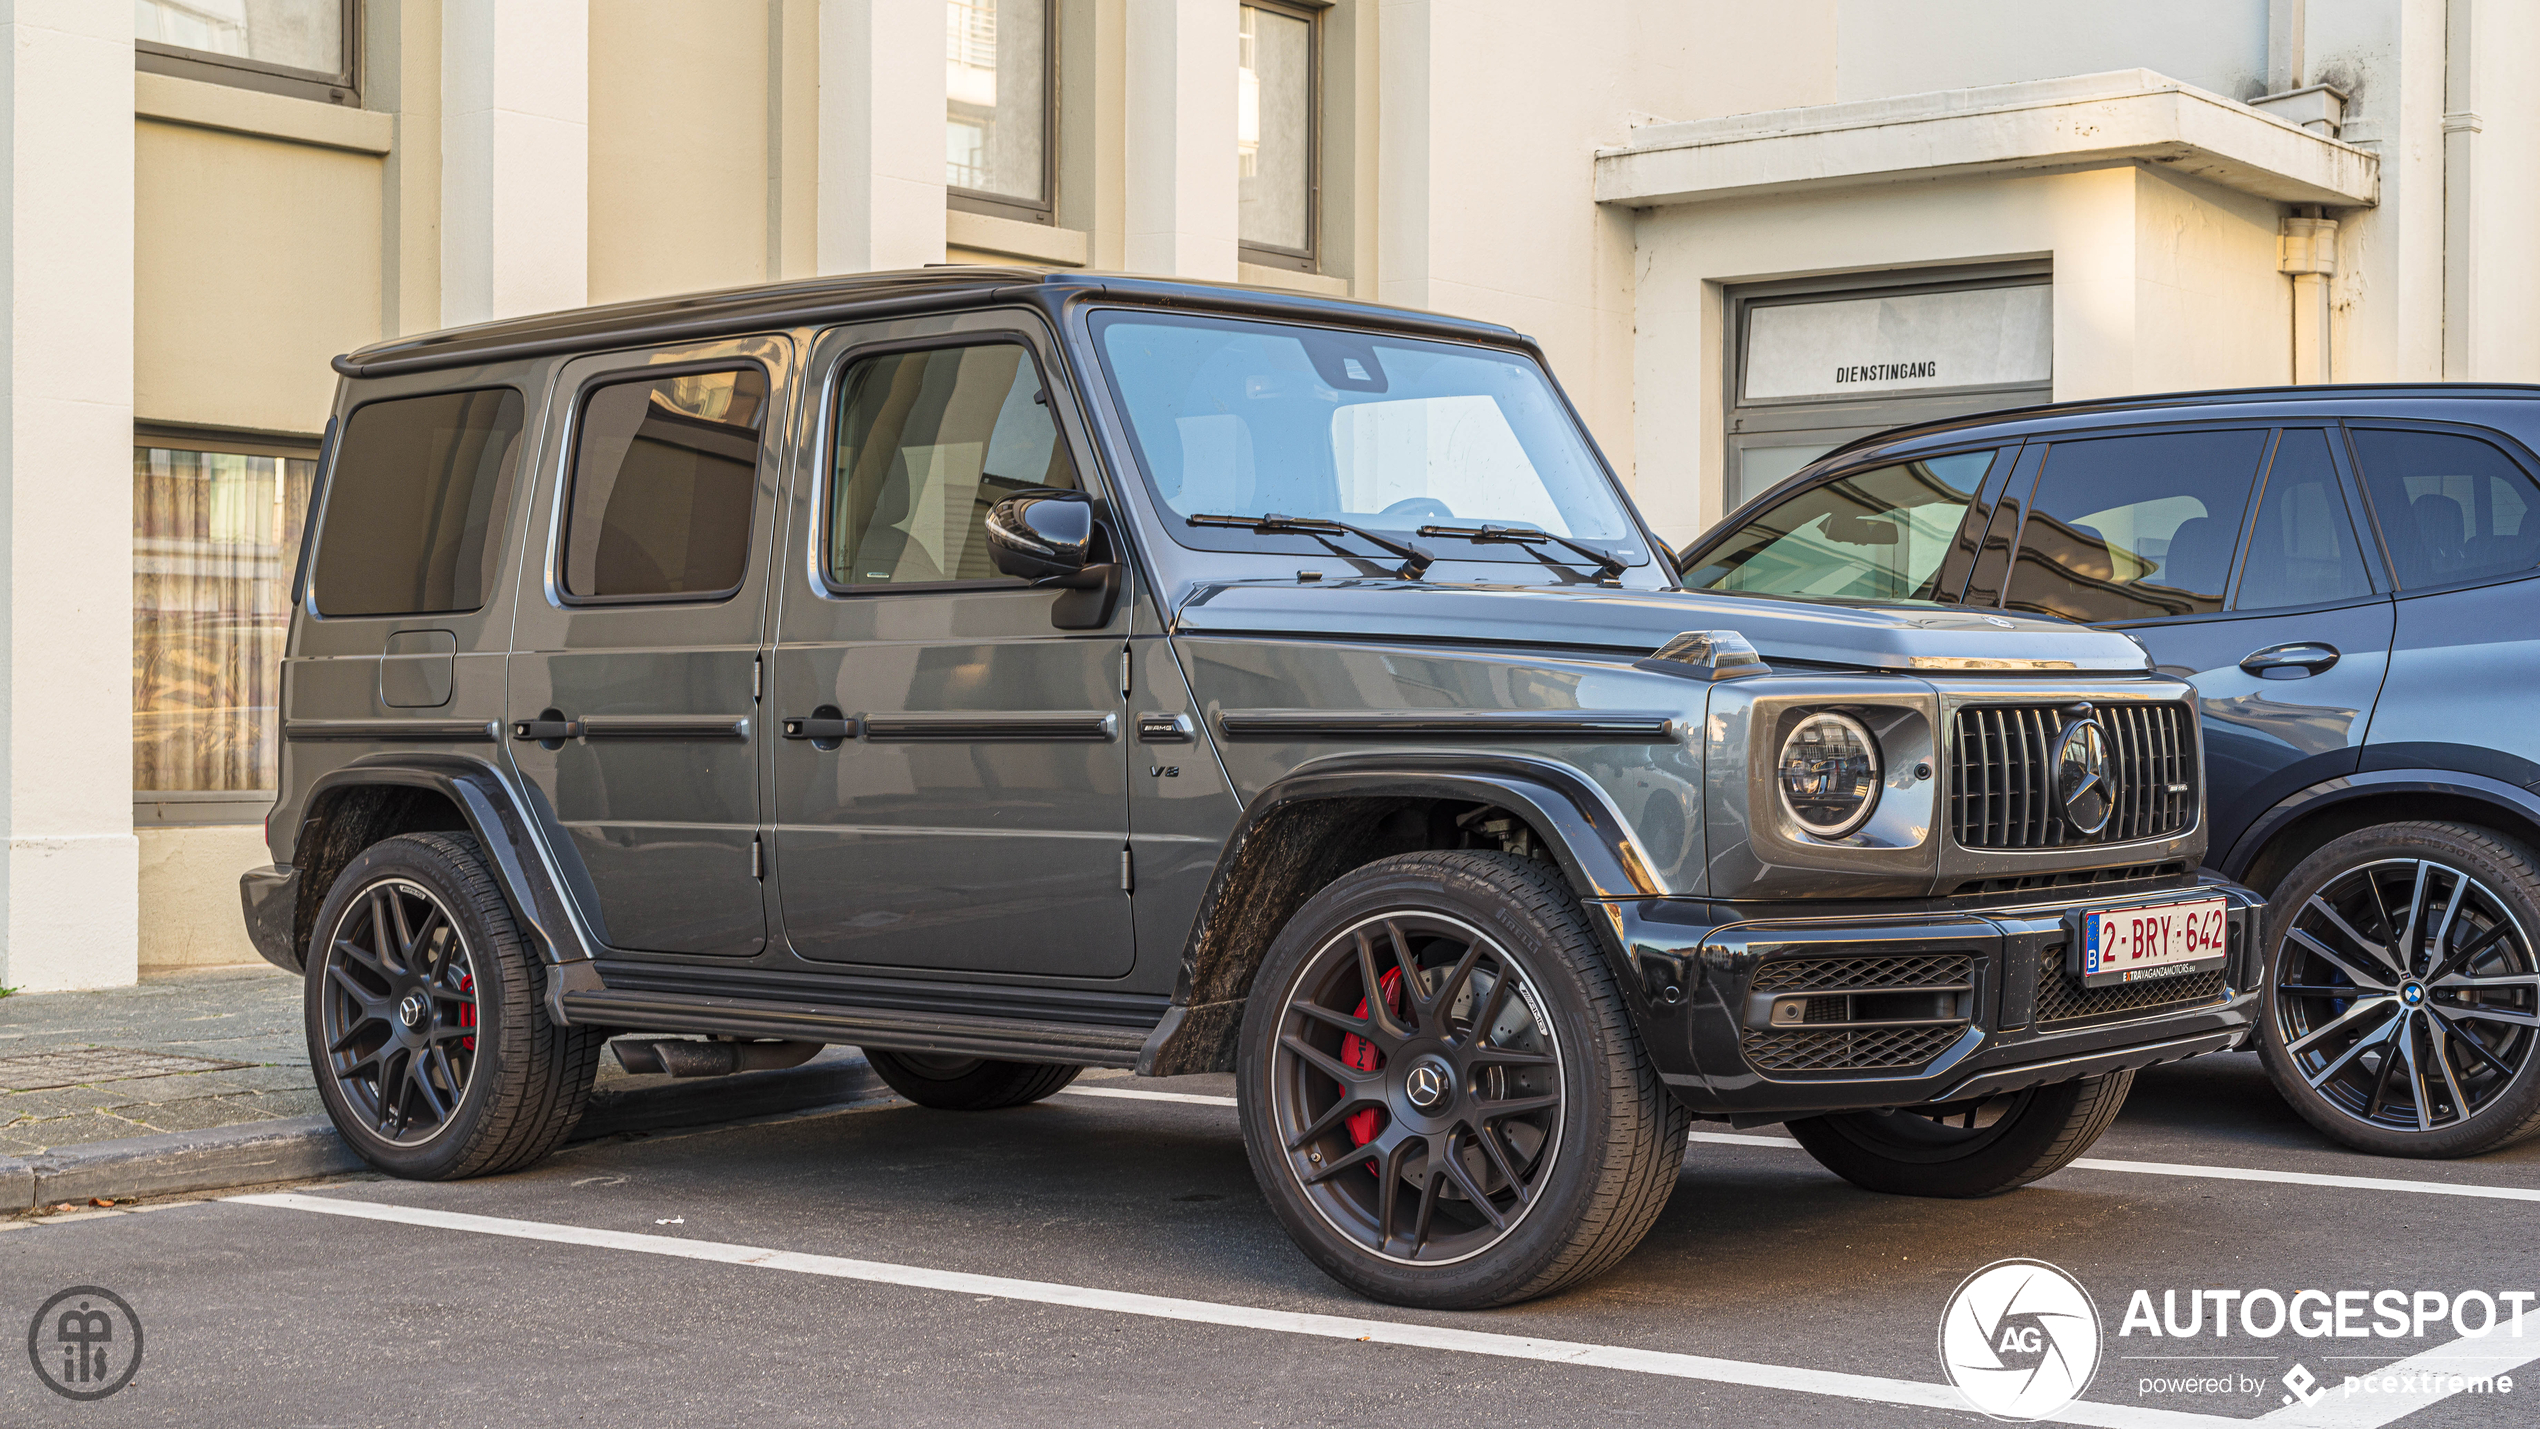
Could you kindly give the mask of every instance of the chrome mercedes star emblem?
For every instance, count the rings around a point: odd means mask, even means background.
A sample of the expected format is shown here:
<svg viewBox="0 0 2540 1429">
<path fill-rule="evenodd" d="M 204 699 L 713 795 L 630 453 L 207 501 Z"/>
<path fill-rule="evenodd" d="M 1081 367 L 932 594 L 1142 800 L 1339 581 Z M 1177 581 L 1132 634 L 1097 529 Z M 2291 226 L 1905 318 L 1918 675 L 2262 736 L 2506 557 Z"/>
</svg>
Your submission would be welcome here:
<svg viewBox="0 0 2540 1429">
<path fill-rule="evenodd" d="M 2012 628 L 2014 623 L 2008 619 L 1989 615 L 1982 617 L 1988 624 L 2002 628 Z"/>
<path fill-rule="evenodd" d="M 409 1029 L 419 1029 L 425 1022 L 429 1006 L 421 993 L 408 993 L 397 1005 L 397 1014 L 402 1024 Z"/>
<path fill-rule="evenodd" d="M 1424 1062 L 1412 1068 L 1407 1077 L 1405 1086 L 1406 1094 L 1414 1105 L 1425 1109 L 1434 1106 L 1443 1099 L 1446 1091 L 1446 1078 L 1434 1063 Z"/>
<path fill-rule="evenodd" d="M 2109 783 L 2110 768 L 2106 735 L 2094 719 L 2081 718 L 2067 725 L 2060 736 L 2056 761 L 2055 789 L 2062 812 L 2069 826 L 2083 835 L 2094 835 L 2106 828 L 2115 808 Z"/>
</svg>

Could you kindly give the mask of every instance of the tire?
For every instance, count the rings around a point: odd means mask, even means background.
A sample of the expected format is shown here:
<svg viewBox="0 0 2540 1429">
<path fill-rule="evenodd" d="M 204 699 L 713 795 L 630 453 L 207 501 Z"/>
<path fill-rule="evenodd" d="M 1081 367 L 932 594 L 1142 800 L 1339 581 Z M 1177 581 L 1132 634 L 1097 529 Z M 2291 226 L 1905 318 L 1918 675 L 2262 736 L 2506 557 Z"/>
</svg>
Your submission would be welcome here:
<svg viewBox="0 0 2540 1429">
<path fill-rule="evenodd" d="M 865 1049 L 865 1056 L 881 1079 L 904 1099 L 930 1108 L 971 1111 L 999 1109 L 1036 1102 L 1064 1089 L 1082 1070 L 1074 1065 L 1003 1061 L 956 1056 Z"/>
<path fill-rule="evenodd" d="M 317 1089 L 339 1135 L 370 1164 L 401 1178 L 439 1180 L 505 1173 L 532 1165 L 562 1143 L 586 1107 L 604 1037 L 598 1030 L 556 1027 L 542 1008 L 537 966 L 474 840 L 461 833 L 426 833 L 397 836 L 367 848 L 340 873 L 319 914 L 305 974 L 305 1024 Z"/>
<path fill-rule="evenodd" d="M 2258 1042 L 2262 1060 L 2281 1096 L 2314 1127 L 2347 1146 L 2382 1155 L 2443 1158 L 2481 1154 L 2529 1136 L 2540 1122 L 2540 860 L 2518 842 L 2479 828 L 2442 822 L 2406 822 L 2359 829 L 2320 848 L 2287 875 L 2272 900 Z"/>
<path fill-rule="evenodd" d="M 1375 1300 L 1439 1310 L 1486 1309 L 1551 1293 L 1608 1270 L 1640 1241 L 1663 1208 L 1682 1168 L 1688 1117 L 1660 1081 L 1631 1023 L 1615 976 L 1568 887 L 1545 866 L 1504 853 L 1422 852 L 1379 860 L 1338 879 L 1301 908 L 1278 935 L 1256 977 L 1240 1035 L 1239 1102 L 1248 1158 L 1268 1200 L 1297 1245 L 1334 1280 Z"/>
<path fill-rule="evenodd" d="M 1976 1198 L 1999 1194 L 2051 1174 L 2082 1154 L 2116 1118 L 2131 1087 L 2134 1072 L 2122 1071 L 1977 1100 L 1876 1112 L 1837 1113 L 1788 1122 L 1787 1128 L 1819 1163 L 1857 1186 L 1882 1193 L 1948 1198 Z"/>
</svg>

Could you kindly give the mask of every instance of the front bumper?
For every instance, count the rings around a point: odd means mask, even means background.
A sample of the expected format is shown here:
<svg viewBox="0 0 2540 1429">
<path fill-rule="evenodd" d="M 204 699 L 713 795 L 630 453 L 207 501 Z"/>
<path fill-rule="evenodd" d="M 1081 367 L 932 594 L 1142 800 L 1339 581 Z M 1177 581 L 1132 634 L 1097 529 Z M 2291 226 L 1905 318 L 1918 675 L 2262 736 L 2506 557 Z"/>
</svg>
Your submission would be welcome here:
<svg viewBox="0 0 2540 1429">
<path fill-rule="evenodd" d="M 1972 911 L 1928 903 L 1910 912 L 1867 911 L 1857 903 L 1840 916 L 1814 916 L 1785 904 L 1765 911 L 1691 899 L 1622 900 L 1601 904 L 1633 975 L 1631 997 L 1645 1044 L 1673 1093 L 1695 1113 L 1752 1125 L 1827 1112 L 1947 1101 L 2141 1067 L 2238 1046 L 2253 1023 L 2263 905 L 2256 893 L 2202 874 L 2193 883 L 2117 896 L 2079 894 Z M 2079 910 L 2148 905 L 2215 893 L 2227 900 L 2228 955 L 2221 971 L 2119 989 L 2084 989 L 2061 969 Z M 1799 989 L 1811 1018 L 1774 1023 L 1769 1010 L 1782 989 Z M 1823 1027 L 1807 988 L 1849 987 Z"/>
<path fill-rule="evenodd" d="M 247 932 L 259 954 L 277 967 L 296 974 L 301 971 L 296 935 L 299 870 L 290 866 L 270 865 L 249 870 L 241 878 L 241 897 Z"/>
</svg>

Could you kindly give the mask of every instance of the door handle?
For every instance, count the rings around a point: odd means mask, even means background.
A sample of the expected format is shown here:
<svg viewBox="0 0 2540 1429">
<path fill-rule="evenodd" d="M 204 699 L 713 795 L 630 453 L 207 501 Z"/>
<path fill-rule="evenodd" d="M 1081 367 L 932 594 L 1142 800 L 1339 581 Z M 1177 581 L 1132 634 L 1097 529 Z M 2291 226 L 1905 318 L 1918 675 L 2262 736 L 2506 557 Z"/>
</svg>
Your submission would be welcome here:
<svg viewBox="0 0 2540 1429">
<path fill-rule="evenodd" d="M 815 716 L 807 717 L 787 717 L 782 722 L 782 736 L 789 740 L 841 741 L 853 737 L 856 728 L 853 719 Z"/>
<path fill-rule="evenodd" d="M 514 721 L 512 725 L 513 736 L 519 740 L 542 742 L 558 742 L 576 737 L 580 732 L 576 722 L 569 719 L 541 717 Z"/>
<path fill-rule="evenodd" d="M 2264 679 L 2284 680 L 2302 678 L 2321 673 L 2334 666 L 2341 657 L 2337 648 L 2320 642 L 2295 642 L 2263 648 L 2248 655 L 2238 662 L 2241 670 Z"/>
</svg>

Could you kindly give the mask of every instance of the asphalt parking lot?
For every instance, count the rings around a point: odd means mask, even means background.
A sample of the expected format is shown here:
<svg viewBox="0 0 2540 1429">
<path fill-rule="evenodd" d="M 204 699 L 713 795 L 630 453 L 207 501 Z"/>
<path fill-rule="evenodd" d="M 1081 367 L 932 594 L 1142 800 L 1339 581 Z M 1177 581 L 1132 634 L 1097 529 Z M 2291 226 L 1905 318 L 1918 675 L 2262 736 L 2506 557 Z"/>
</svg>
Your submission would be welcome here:
<svg viewBox="0 0 2540 1429">
<path fill-rule="evenodd" d="M 2059 1265 L 2086 1285 L 2102 1320 L 2102 1361 L 2071 1422 L 2180 1426 L 2226 1419 L 2361 1426 L 2531 1423 L 2540 1370 L 2509 1392 L 2438 1393 L 2447 1371 L 2516 1375 L 2540 1353 L 2540 1311 L 2471 1343 L 2440 1321 L 2418 1336 L 2163 1338 L 2117 1331 L 2133 1293 L 2204 1288 L 2436 1293 L 2540 1291 L 2540 1142 L 2462 1164 L 2372 1160 L 2330 1147 L 2280 1105 L 2251 1057 L 2225 1054 L 2145 1074 L 2118 1126 L 2078 1165 L 2020 1192 L 1980 1203 L 1865 1194 L 1823 1171 L 1772 1128 L 1740 1134 L 1704 1125 L 1665 1217 L 1620 1270 L 1578 1292 L 1486 1315 L 1429 1314 L 1376 1305 L 1341 1292 L 1294 1251 L 1253 1188 L 1224 1078 L 1089 1080 L 1037 1107 L 966 1116 L 897 1104 L 705 1131 L 586 1143 L 516 1177 L 445 1185 L 365 1179 L 38 1224 L 0 1236 L 0 1309 L 24 1317 L 68 1285 L 105 1286 L 126 1299 L 147 1330 L 145 1361 L 127 1389 L 88 1404 L 55 1397 L 16 1355 L 0 1367 L 0 1422 L 12 1425 L 1077 1424 L 1978 1424 L 1941 1381 L 1935 1330 L 1953 1288 L 1987 1262 L 2026 1256 Z M 2331 1388 L 2290 1406 L 2283 1379 L 2298 1363 Z M 2369 1371 L 2390 1387 L 2351 1395 L 2333 1387 Z"/>
</svg>

